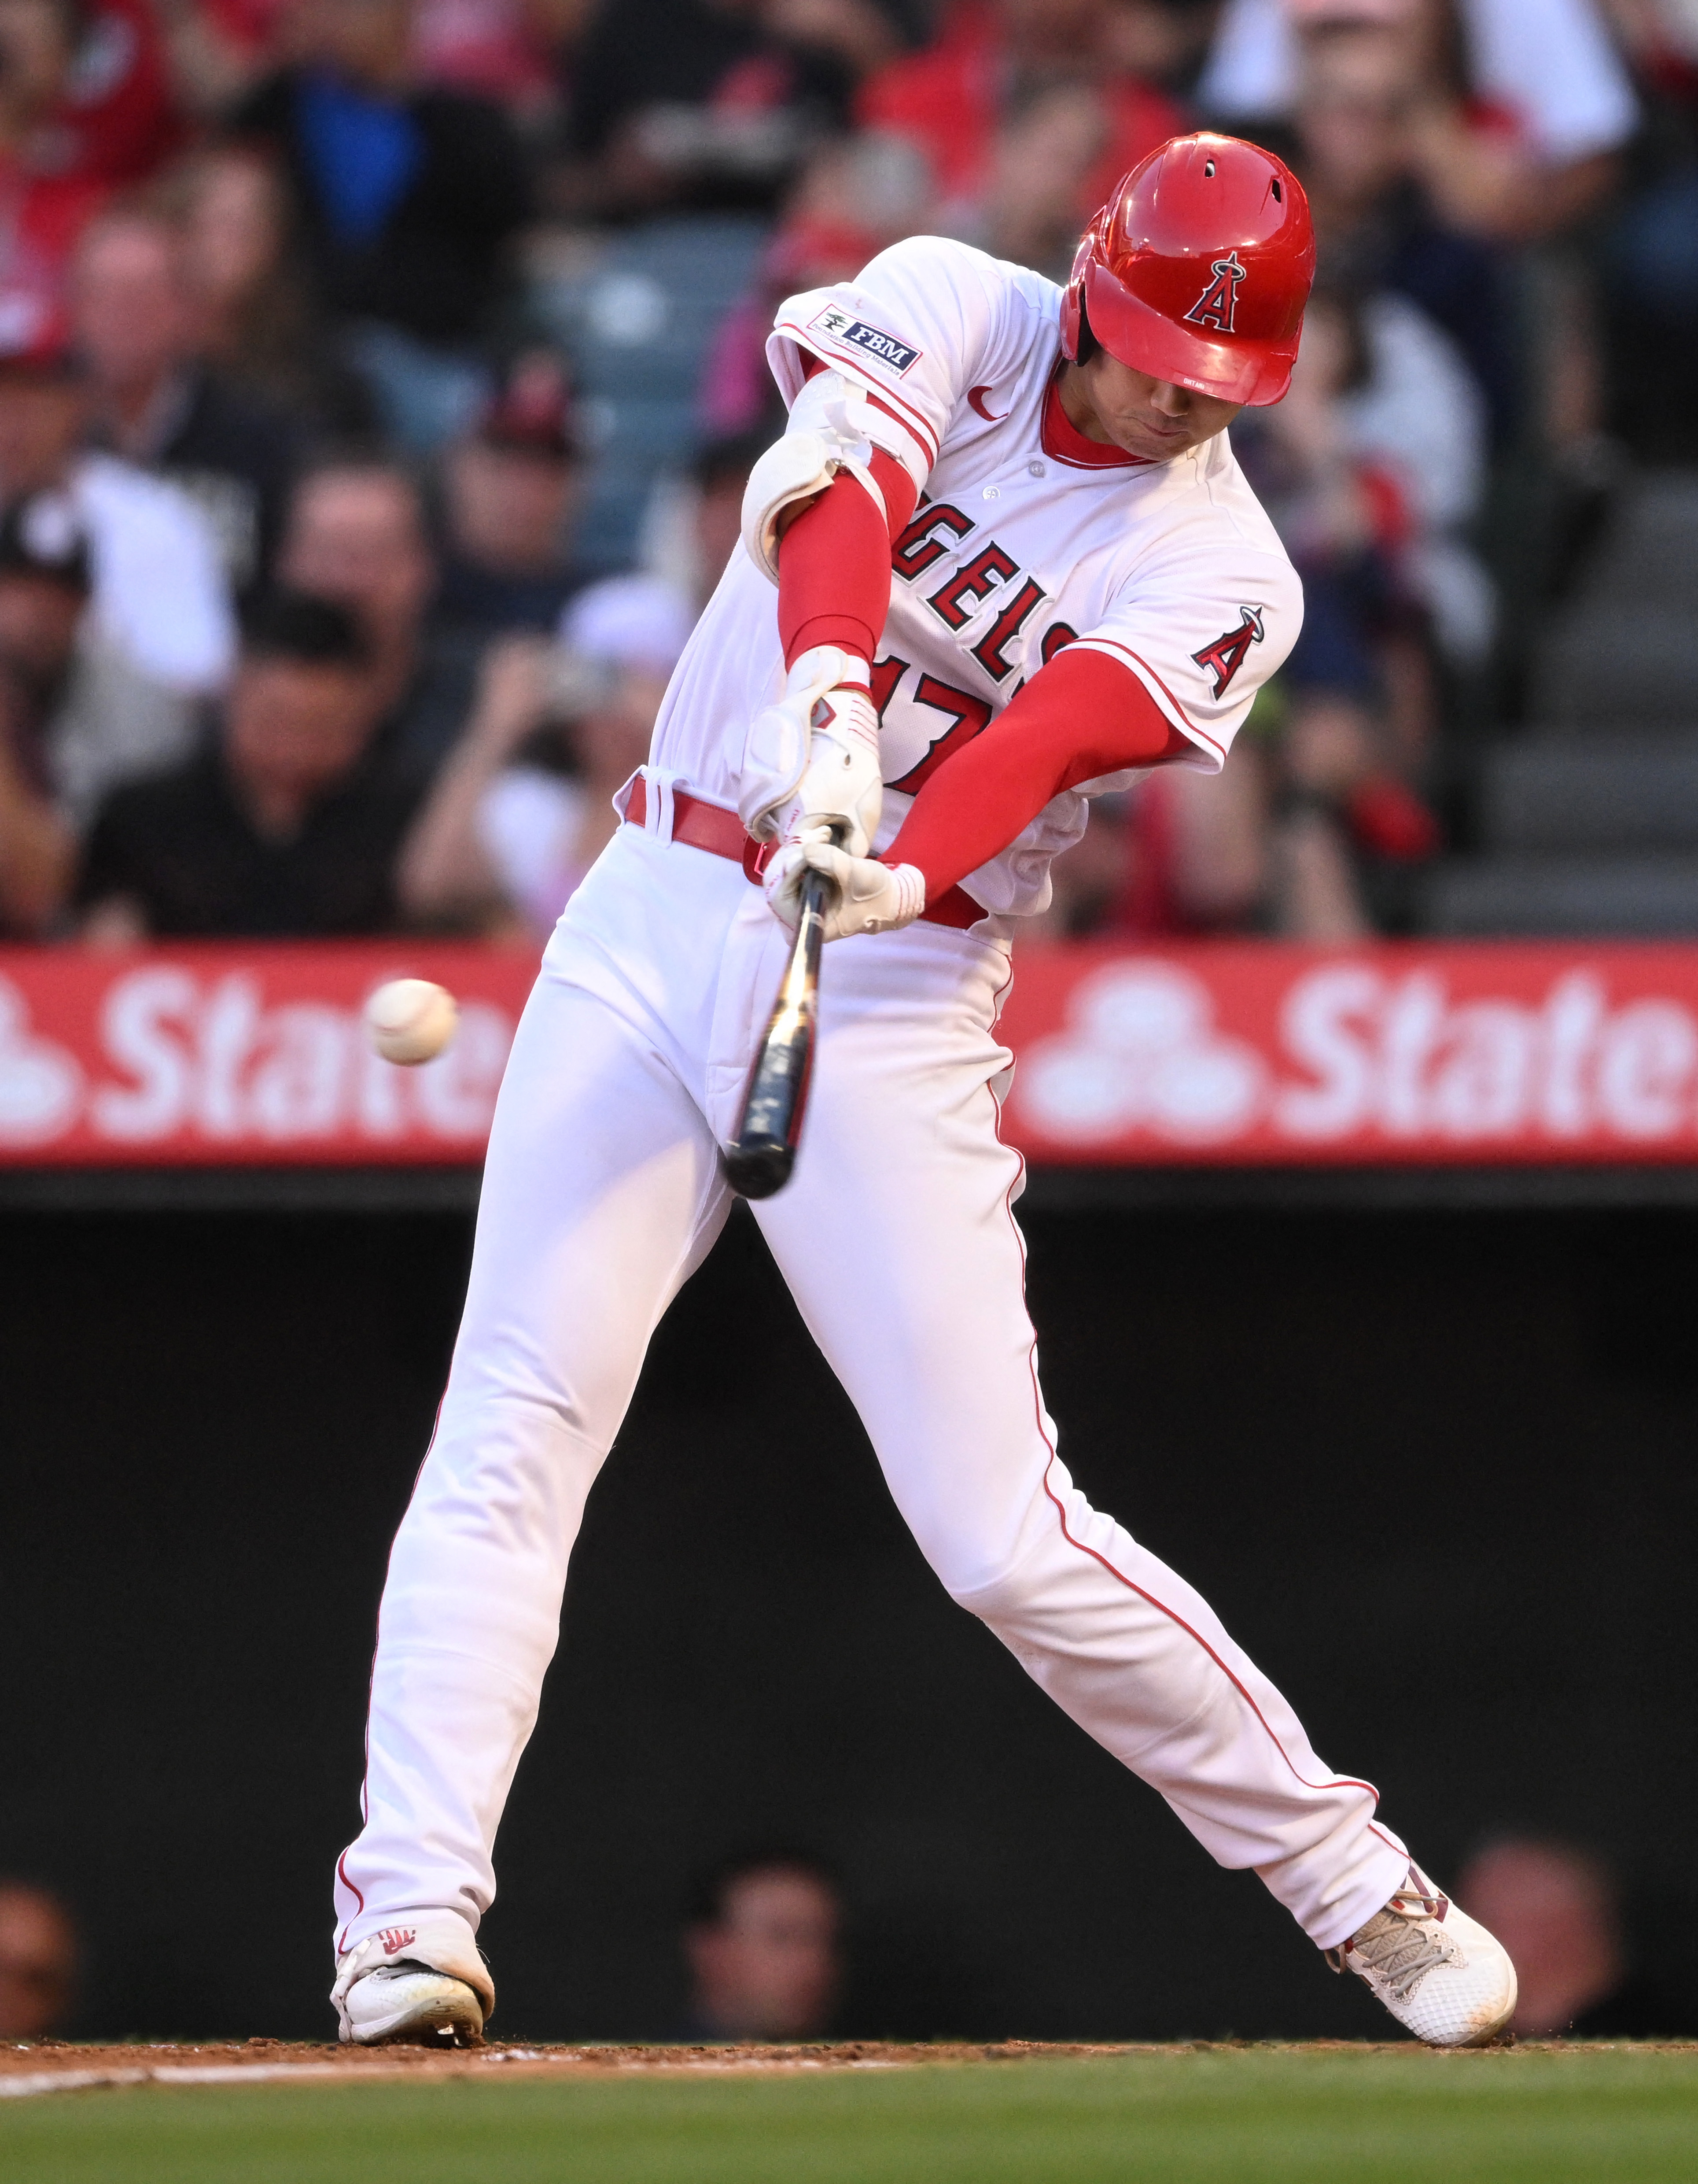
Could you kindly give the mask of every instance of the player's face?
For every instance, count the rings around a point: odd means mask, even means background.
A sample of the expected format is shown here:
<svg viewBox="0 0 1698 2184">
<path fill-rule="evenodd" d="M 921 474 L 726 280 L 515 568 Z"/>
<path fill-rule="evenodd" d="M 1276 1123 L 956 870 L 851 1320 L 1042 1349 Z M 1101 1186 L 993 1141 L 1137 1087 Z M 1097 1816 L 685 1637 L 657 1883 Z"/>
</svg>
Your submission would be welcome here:
<svg viewBox="0 0 1698 2184">
<path fill-rule="evenodd" d="M 1203 395 L 1142 373 L 1099 348 L 1088 364 L 1069 365 L 1061 378 L 1061 400 L 1072 422 L 1088 438 L 1115 446 L 1145 461 L 1166 462 L 1215 436 L 1230 424 L 1243 405 Z"/>
</svg>

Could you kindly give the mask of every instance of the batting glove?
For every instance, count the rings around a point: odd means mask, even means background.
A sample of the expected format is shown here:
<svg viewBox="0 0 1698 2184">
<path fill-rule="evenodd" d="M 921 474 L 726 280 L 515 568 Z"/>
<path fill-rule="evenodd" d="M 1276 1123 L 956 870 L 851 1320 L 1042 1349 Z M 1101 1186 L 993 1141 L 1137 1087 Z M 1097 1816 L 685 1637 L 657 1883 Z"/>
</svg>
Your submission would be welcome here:
<svg viewBox="0 0 1698 2184">
<path fill-rule="evenodd" d="M 827 694 L 814 707 L 810 761 L 796 795 L 796 817 L 788 831 L 799 836 L 821 830 L 852 857 L 866 859 L 879 824 L 882 791 L 877 716 L 866 691 L 843 686 Z"/>
<path fill-rule="evenodd" d="M 804 873 L 810 869 L 824 875 L 833 883 L 834 894 L 822 925 L 824 941 L 901 928 L 922 916 L 926 900 L 925 878 L 918 868 L 907 864 L 890 866 L 833 845 L 822 829 L 812 829 L 788 839 L 771 861 L 763 880 L 770 907 L 785 928 L 793 933 L 799 920 L 801 885 Z"/>
<path fill-rule="evenodd" d="M 877 719 L 867 692 L 867 666 L 855 655 L 832 646 L 820 646 L 800 655 L 788 672 L 784 694 L 754 716 L 746 741 L 738 810 L 744 826 L 757 839 L 770 840 L 798 827 L 782 823 L 789 812 L 805 823 L 829 826 L 855 854 L 865 855 L 877 830 L 882 803 Z"/>
</svg>

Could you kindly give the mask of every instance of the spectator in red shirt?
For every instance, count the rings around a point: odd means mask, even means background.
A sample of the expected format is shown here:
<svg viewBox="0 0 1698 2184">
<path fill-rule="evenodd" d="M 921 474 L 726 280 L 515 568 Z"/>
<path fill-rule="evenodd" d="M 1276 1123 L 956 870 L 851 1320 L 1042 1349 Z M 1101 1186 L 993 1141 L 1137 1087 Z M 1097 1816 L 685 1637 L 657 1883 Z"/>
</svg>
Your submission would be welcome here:
<svg viewBox="0 0 1698 2184">
<path fill-rule="evenodd" d="M 171 100 L 159 33 L 145 0 L 98 0 L 86 9 L 71 0 L 0 0 L 0 350 L 10 356 L 47 351 L 64 338 L 65 276 L 78 237 L 111 189 L 151 176 L 181 142 L 181 125 Z"/>
<path fill-rule="evenodd" d="M 130 185 L 152 177 L 185 142 L 186 129 L 175 101 L 159 20 L 147 0 L 94 0 L 85 7 L 61 0 L 58 9 L 70 39 L 70 63 L 58 101 L 49 121 L 55 165 L 110 184 Z M 42 0 L 5 0 L 4 12 L 42 4 Z"/>
<path fill-rule="evenodd" d="M 1113 70 L 1105 0 L 954 0 L 935 41 L 922 52 L 888 64 L 863 86 L 855 109 L 860 124 L 906 136 L 921 147 L 932 162 L 938 191 L 946 204 L 970 204 L 980 200 L 992 184 L 1000 127 L 1016 102 L 1062 83 L 1083 86 L 1101 110 L 1101 146 L 1081 177 L 1078 224 L 1105 198 L 1116 180 L 1152 149 L 1187 126 L 1184 115 L 1169 97 L 1135 75 Z"/>
<path fill-rule="evenodd" d="M 65 0 L 0 0 L 0 350 L 13 355 L 49 350 L 63 340 L 65 277 L 70 255 L 82 229 L 107 194 L 104 179 L 80 167 L 54 125 L 63 105 L 75 47 L 75 14 Z"/>
<path fill-rule="evenodd" d="M 554 48 L 582 28 L 577 20 L 587 12 L 582 0 L 570 0 L 564 8 L 548 0 L 420 0 L 415 29 L 415 54 L 423 79 L 498 100 L 514 117 L 527 124 L 542 122 L 554 111 L 560 96 Z"/>
</svg>

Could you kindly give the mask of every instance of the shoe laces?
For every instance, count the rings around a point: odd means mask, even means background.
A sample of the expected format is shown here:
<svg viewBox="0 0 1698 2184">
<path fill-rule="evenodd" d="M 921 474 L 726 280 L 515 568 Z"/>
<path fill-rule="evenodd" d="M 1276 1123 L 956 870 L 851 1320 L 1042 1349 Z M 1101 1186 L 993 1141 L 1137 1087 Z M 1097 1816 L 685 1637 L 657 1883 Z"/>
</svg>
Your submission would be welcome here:
<svg viewBox="0 0 1698 2184">
<path fill-rule="evenodd" d="M 1403 1897 L 1398 1897 L 1370 1919 L 1339 1950 L 1327 1953 L 1335 1970 L 1344 1971 L 1347 1955 L 1356 1956 L 1400 2003 L 1406 2002 L 1426 1974 L 1437 1966 L 1465 1961 L 1462 1950 L 1439 1924 L 1429 1899 L 1416 1898 L 1422 1908 L 1402 1908 Z"/>
</svg>

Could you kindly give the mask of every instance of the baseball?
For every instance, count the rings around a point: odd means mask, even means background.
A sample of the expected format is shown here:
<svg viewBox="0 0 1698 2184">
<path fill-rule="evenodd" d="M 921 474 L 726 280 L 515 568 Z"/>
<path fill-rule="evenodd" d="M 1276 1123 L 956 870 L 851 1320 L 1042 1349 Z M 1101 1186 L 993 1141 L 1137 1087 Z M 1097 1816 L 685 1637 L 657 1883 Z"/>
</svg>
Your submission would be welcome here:
<svg viewBox="0 0 1698 2184">
<path fill-rule="evenodd" d="M 441 985 L 419 978 L 398 978 L 381 985 L 367 999 L 365 1022 L 372 1046 L 381 1057 L 396 1064 L 415 1065 L 428 1061 L 442 1052 L 454 1036 L 458 1022 L 457 1006 L 453 996 Z"/>
</svg>

